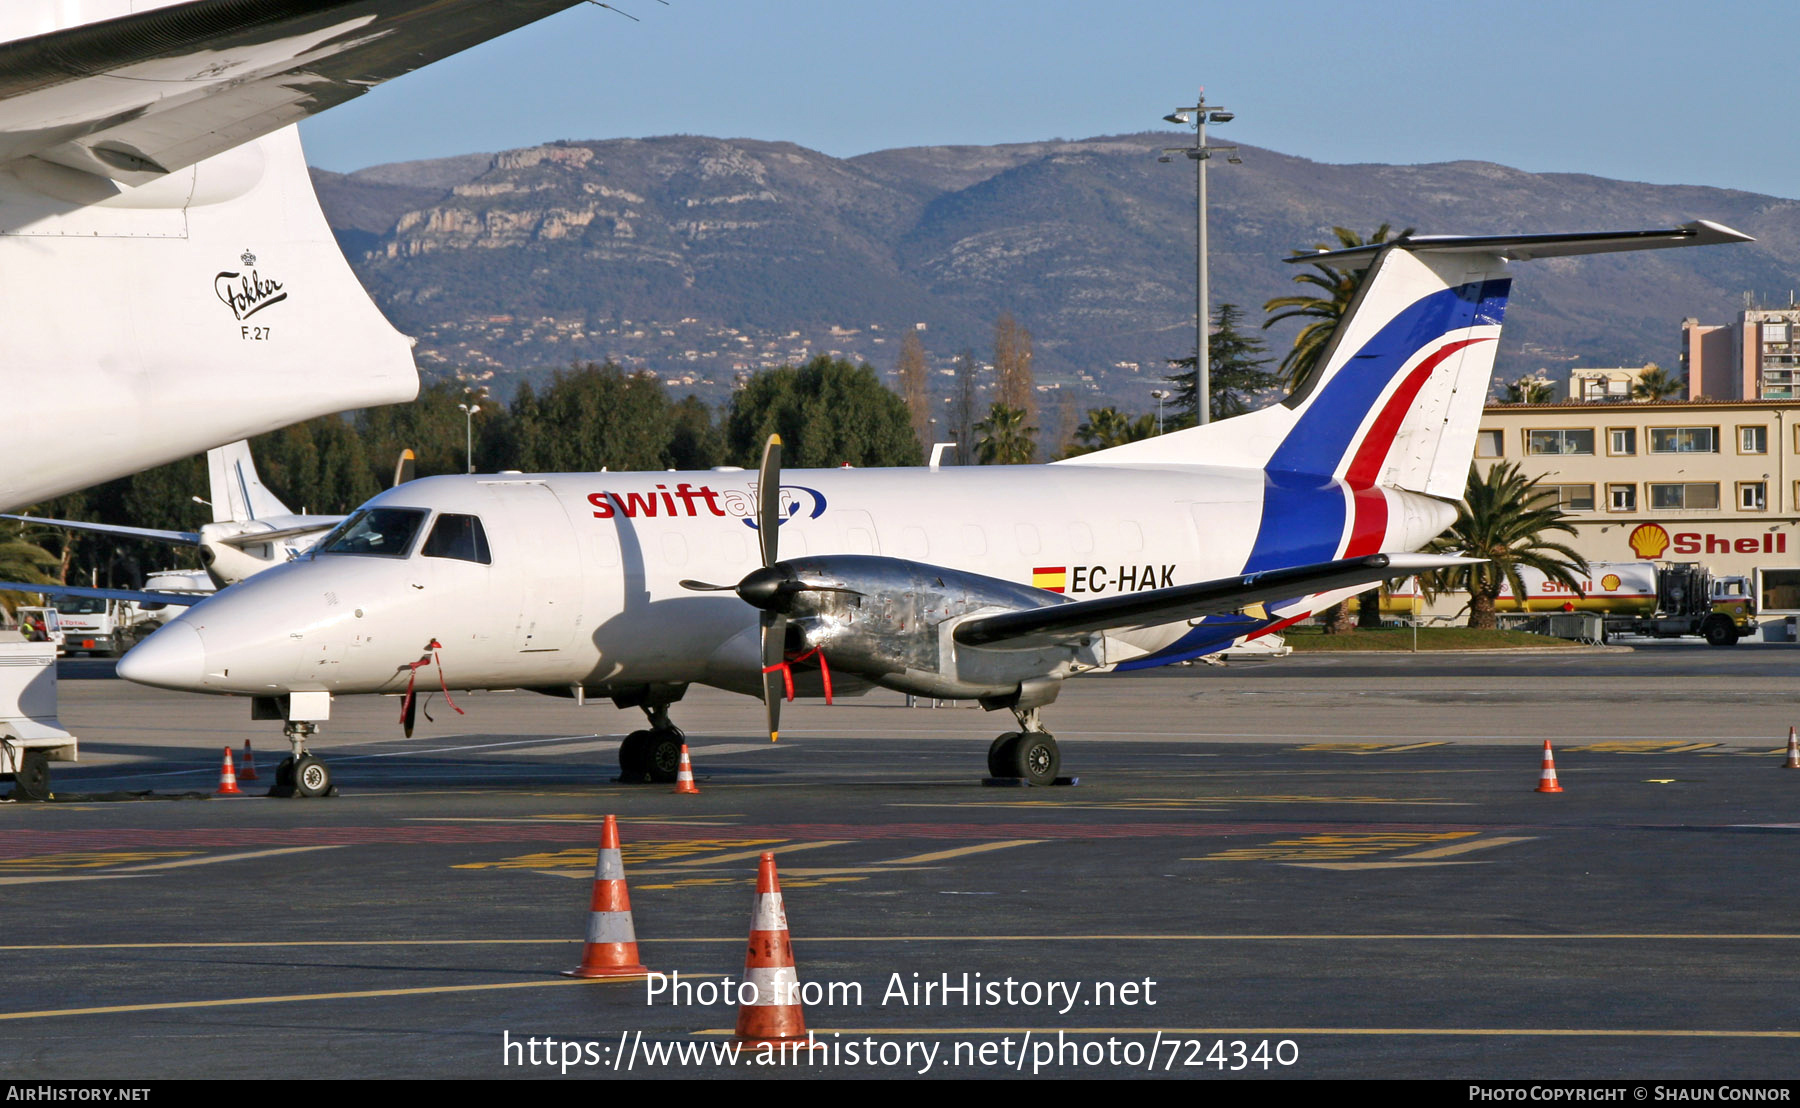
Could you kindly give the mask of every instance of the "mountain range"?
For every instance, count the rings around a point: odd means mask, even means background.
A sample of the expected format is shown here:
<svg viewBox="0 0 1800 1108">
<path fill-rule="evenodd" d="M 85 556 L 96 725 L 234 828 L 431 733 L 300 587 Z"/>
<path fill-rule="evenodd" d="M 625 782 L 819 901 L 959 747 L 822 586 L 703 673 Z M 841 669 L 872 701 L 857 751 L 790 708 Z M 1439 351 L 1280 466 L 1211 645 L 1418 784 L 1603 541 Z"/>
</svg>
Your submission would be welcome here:
<svg viewBox="0 0 1800 1108">
<path fill-rule="evenodd" d="M 832 351 L 893 371 L 903 331 L 917 327 L 939 372 L 965 347 L 984 357 L 998 316 L 1009 311 L 1033 333 L 1039 383 L 1144 406 L 1171 358 L 1192 355 L 1195 180 L 1187 158 L 1160 165 L 1158 151 L 1181 140 L 1168 132 L 1022 144 L 900 148 L 841 160 L 794 144 L 688 136 L 582 141 L 312 175 L 326 214 L 360 277 L 398 328 L 418 337 L 421 366 L 489 375 L 503 388 L 518 376 L 609 356 L 705 394 L 748 370 Z M 1334 164 L 1243 146 L 1240 165 L 1214 159 L 1208 172 L 1211 300 L 1238 303 L 1255 322 L 1266 299 L 1298 291 L 1288 253 L 1330 240 L 1339 225 L 1366 235 L 1382 224 L 1429 233 L 1494 233 L 1656 227 L 1709 218 L 1756 236 L 1754 245 L 1530 262 L 1515 288 L 1496 378 L 1581 365 L 1678 365 L 1681 318 L 1726 323 L 1750 298 L 1786 304 L 1800 272 L 1800 202 L 1751 193 L 1519 170 L 1473 160 L 1429 165 Z M 1267 332 L 1273 356 L 1286 349 L 1292 330 Z"/>
</svg>

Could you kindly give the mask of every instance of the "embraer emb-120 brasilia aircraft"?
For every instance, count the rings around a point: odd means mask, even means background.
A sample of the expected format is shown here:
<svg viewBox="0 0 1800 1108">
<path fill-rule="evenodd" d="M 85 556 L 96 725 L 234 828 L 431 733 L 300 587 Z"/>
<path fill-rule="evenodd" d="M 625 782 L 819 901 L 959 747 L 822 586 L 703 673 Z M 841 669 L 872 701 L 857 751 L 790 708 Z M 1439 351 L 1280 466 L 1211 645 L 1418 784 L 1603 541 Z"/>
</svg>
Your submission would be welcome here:
<svg viewBox="0 0 1800 1108">
<path fill-rule="evenodd" d="M 1507 300 L 1509 260 L 1746 241 L 1748 236 L 1703 221 L 1661 231 L 1491 237 L 1419 237 L 1302 258 L 1368 270 L 1317 375 L 1282 403 L 1238 417 L 1043 466 L 781 471 L 774 441 L 759 471 L 439 476 L 377 495 L 304 556 L 200 602 L 126 655 L 119 675 L 163 688 L 254 697 L 253 718 L 285 719 L 294 751 L 278 782 L 305 795 L 329 788 L 328 770 L 305 746 L 338 694 L 404 692 L 423 659 L 450 689 L 520 688 L 644 709 L 651 726 L 626 738 L 619 757 L 628 778 L 672 778 L 679 736 L 668 710 L 695 682 L 763 698 L 772 740 L 784 697 L 849 695 L 877 687 L 1010 709 L 1020 725 L 990 747 L 989 772 L 1045 784 L 1057 777 L 1061 756 L 1040 715 L 1074 675 L 1166 665 L 1281 629 L 1373 583 L 1465 560 L 1415 552 L 1452 523 L 1469 468 Z"/>
</svg>

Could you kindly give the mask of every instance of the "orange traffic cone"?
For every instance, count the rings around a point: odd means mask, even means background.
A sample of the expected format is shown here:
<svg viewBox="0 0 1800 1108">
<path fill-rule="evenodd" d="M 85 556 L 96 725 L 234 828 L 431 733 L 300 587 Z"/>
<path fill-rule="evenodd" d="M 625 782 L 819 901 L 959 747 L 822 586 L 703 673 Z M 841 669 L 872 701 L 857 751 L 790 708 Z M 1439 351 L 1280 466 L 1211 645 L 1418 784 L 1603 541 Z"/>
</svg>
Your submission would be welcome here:
<svg viewBox="0 0 1800 1108">
<path fill-rule="evenodd" d="M 1800 738 L 1797 738 L 1796 729 L 1791 726 L 1789 734 L 1786 755 L 1786 759 L 1782 768 L 1789 769 L 1800 769 Z"/>
<path fill-rule="evenodd" d="M 748 994 L 741 1006 L 736 1028 L 736 1038 L 750 1046 L 807 1039 L 798 992 L 798 981 L 773 852 L 764 852 L 760 857 L 756 893 L 745 965 L 743 993 L 749 994 L 749 986 L 756 986 L 753 1000 Z"/>
<path fill-rule="evenodd" d="M 1559 793 L 1564 791 L 1558 782 L 1550 740 L 1546 739 L 1544 743 L 1542 768 L 1539 783 L 1535 791 L 1541 793 Z"/>
<path fill-rule="evenodd" d="M 680 757 L 676 785 L 674 792 L 678 794 L 685 794 L 698 795 L 700 791 L 695 782 L 690 761 L 687 745 L 682 743 L 680 750 Z"/>
<path fill-rule="evenodd" d="M 564 975 L 585 978 L 643 975 L 649 972 L 639 961 L 615 817 L 606 815 L 600 841 L 582 964 Z"/>
<path fill-rule="evenodd" d="M 247 737 L 243 755 L 243 770 L 240 778 L 245 781 L 254 781 L 258 779 L 258 775 L 255 766 L 250 740 Z"/>
<path fill-rule="evenodd" d="M 234 768 L 231 750 L 228 746 L 224 748 L 224 755 L 219 784 L 214 796 L 239 796 L 243 795 L 237 784 L 237 780 Z"/>
</svg>

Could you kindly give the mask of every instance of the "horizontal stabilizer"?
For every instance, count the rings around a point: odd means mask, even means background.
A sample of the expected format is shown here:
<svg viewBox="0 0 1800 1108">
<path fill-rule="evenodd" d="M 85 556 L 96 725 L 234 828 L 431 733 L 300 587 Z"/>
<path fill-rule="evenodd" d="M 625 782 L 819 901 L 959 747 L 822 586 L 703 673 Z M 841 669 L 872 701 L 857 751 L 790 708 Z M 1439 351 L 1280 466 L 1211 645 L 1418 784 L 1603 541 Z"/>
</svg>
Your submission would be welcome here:
<svg viewBox="0 0 1800 1108">
<path fill-rule="evenodd" d="M 324 517 L 305 524 L 270 530 L 248 532 L 237 535 L 217 538 L 218 542 L 239 548 L 311 534 L 322 535 L 341 522 L 343 517 Z"/>
<path fill-rule="evenodd" d="M 55 584 L 41 584 L 0 581 L 0 591 L 28 593 L 52 596 L 107 600 L 118 600 L 146 605 L 190 606 L 208 598 L 213 594 L 93 588 Z"/>
<path fill-rule="evenodd" d="M 1484 560 L 1444 555 L 1413 554 L 1379 554 L 1242 575 L 1234 577 L 975 618 L 958 625 L 953 639 L 962 646 L 1035 645 L 1099 631 L 1144 627 L 1235 612 L 1251 605 L 1377 583 L 1381 581 Z"/>
<path fill-rule="evenodd" d="M 579 3 L 575 0 L 189 0 L 0 44 L 0 163 L 32 156 L 101 177 L 137 185 L 200 161 L 357 97 L 383 82 Z"/>
<path fill-rule="evenodd" d="M 1292 256 L 1283 260 L 1292 263 L 1326 262 L 1340 269 L 1359 269 L 1389 245 L 1415 253 L 1452 253 L 1494 255 L 1509 260 L 1521 260 L 1667 248 L 1749 242 L 1754 238 L 1717 223 L 1699 219 L 1671 229 L 1612 232 L 1559 233 L 1493 236 L 1408 236 L 1394 241 Z"/>
<path fill-rule="evenodd" d="M 89 522 L 10 514 L 0 514 L 0 519 L 10 520 L 74 530 L 113 535 L 177 545 L 198 546 L 202 537 L 196 532 L 173 531 Z"/>
</svg>

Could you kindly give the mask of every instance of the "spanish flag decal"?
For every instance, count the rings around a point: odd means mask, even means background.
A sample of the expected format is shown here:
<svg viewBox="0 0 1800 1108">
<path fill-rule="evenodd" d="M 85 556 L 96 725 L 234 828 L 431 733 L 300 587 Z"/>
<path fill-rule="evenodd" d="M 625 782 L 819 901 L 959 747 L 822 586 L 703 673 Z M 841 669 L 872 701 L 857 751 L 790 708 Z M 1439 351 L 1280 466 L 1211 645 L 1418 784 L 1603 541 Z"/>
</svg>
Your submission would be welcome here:
<svg viewBox="0 0 1800 1108">
<path fill-rule="evenodd" d="M 1066 566 L 1058 567 L 1036 567 L 1033 571 L 1032 586 L 1054 593 L 1064 593 L 1066 583 Z"/>
</svg>

